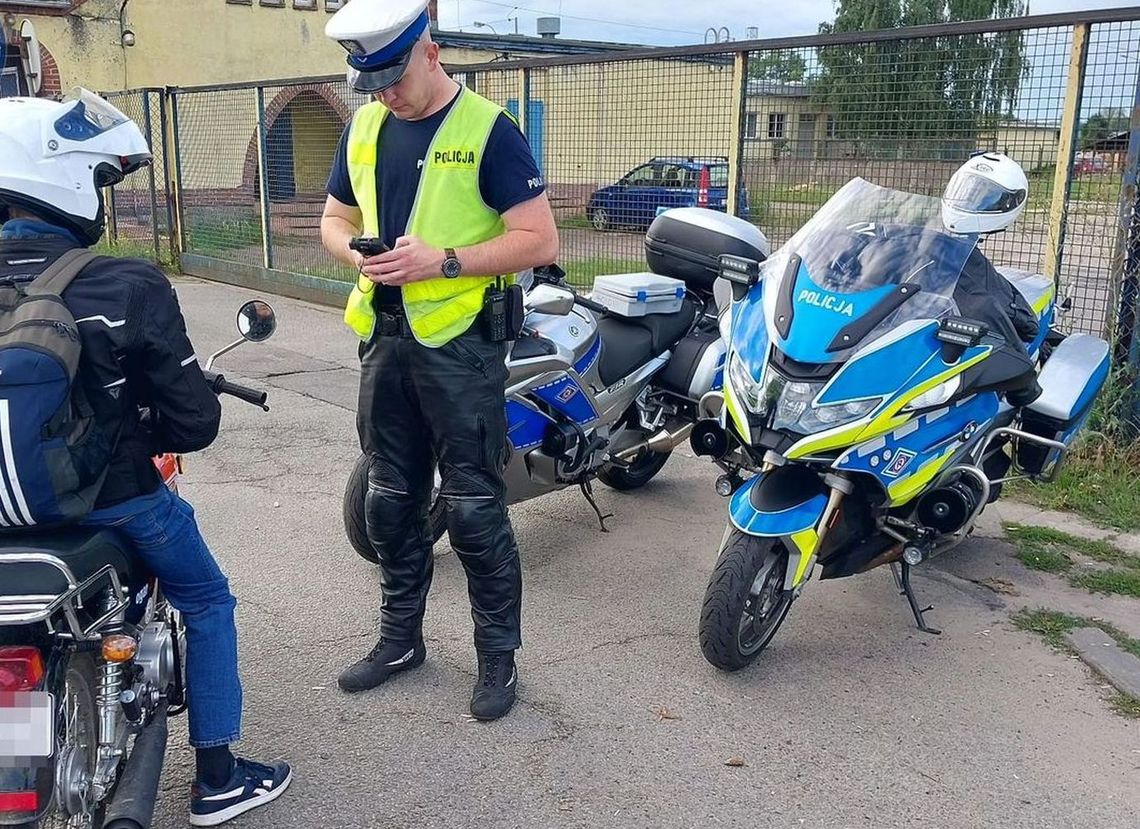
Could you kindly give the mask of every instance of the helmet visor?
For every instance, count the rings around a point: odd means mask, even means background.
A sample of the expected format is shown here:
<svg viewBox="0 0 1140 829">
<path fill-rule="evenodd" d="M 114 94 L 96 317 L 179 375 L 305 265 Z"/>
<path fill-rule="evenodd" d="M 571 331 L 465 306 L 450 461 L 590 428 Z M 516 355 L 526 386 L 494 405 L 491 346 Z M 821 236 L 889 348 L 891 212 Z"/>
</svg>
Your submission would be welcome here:
<svg viewBox="0 0 1140 829">
<path fill-rule="evenodd" d="M 943 198 L 945 204 L 968 213 L 988 213 L 999 214 L 1012 211 L 1021 205 L 1026 197 L 1026 190 L 1010 190 L 1002 187 L 991 179 L 972 173 L 965 173 L 954 176 L 947 188 Z"/>
<path fill-rule="evenodd" d="M 78 88 L 67 98 L 67 102 L 75 102 L 71 108 L 54 123 L 55 133 L 61 138 L 71 141 L 82 141 L 89 140 L 129 121 L 128 117 L 108 102 L 85 89 Z"/>
</svg>

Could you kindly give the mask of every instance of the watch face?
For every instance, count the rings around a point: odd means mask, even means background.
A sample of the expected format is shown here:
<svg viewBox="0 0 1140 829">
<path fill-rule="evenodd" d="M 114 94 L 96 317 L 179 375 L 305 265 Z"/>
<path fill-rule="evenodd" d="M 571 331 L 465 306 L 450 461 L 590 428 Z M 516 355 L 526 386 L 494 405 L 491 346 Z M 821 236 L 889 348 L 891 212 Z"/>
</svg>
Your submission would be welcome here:
<svg viewBox="0 0 1140 829">
<path fill-rule="evenodd" d="M 459 275 L 461 268 L 460 262 L 454 258 L 447 258 L 443 264 L 443 272 L 446 277 L 451 278 L 457 277 Z"/>
</svg>

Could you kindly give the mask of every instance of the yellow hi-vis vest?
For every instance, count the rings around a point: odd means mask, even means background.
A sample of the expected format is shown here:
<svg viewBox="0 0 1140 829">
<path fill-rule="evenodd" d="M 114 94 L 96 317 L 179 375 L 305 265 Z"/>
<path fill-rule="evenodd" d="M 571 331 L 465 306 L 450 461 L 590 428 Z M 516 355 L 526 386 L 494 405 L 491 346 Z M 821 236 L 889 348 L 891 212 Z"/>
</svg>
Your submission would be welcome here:
<svg viewBox="0 0 1140 829">
<path fill-rule="evenodd" d="M 479 186 L 479 170 L 486 143 L 503 108 L 464 88 L 434 137 L 425 158 L 418 189 L 406 232 L 435 248 L 459 248 L 477 244 L 502 235 L 506 229 L 499 214 L 484 203 Z M 401 286 L 404 309 L 416 339 L 428 347 L 440 347 L 468 329 L 482 309 L 486 289 L 496 276 L 462 276 L 449 280 L 442 276 Z M 355 112 L 347 143 L 347 165 L 354 195 L 362 214 L 365 234 L 380 236 L 376 170 L 379 132 L 389 112 L 380 102 L 371 102 Z M 361 274 L 349 298 L 343 320 L 364 341 L 372 339 L 377 314 L 372 301 L 375 284 Z"/>
</svg>

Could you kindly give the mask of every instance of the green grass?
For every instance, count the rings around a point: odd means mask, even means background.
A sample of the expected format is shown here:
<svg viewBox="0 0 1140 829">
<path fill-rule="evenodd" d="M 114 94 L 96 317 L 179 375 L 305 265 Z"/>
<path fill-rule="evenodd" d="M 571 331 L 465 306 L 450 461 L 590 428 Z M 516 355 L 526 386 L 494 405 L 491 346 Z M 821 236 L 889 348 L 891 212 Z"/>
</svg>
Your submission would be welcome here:
<svg viewBox="0 0 1140 829">
<path fill-rule="evenodd" d="M 751 201 L 782 202 L 788 202 L 819 207 L 826 203 L 835 193 L 840 188 L 836 187 L 829 187 L 811 183 L 807 184 L 791 184 L 755 191 L 749 190 Z"/>
<path fill-rule="evenodd" d="M 1140 719 L 1140 699 L 1119 691 L 1110 701 L 1113 708 L 1117 713 L 1123 716 L 1134 719 Z"/>
<path fill-rule="evenodd" d="M 1111 637 L 1123 650 L 1140 659 L 1140 640 L 1131 637 L 1112 624 L 1102 620 L 1062 613 L 1044 608 L 1030 609 L 1026 608 L 1012 615 L 1011 619 L 1017 628 L 1039 634 L 1054 647 L 1064 652 L 1075 653 L 1064 638 L 1066 633 L 1079 627 L 1090 627 L 1099 628 Z"/>
<path fill-rule="evenodd" d="M 1131 637 L 1110 623 L 1095 619 L 1067 614 L 1043 608 L 1031 609 L 1026 608 L 1012 615 L 1011 620 L 1019 629 L 1038 634 L 1057 650 L 1064 653 L 1076 655 L 1075 651 L 1064 638 L 1066 633 L 1079 627 L 1094 627 L 1106 632 L 1123 650 L 1140 659 L 1140 640 Z M 1114 711 L 1123 716 L 1140 720 L 1140 699 L 1123 692 L 1117 692 L 1108 700 Z"/>
<path fill-rule="evenodd" d="M 1119 174 L 1106 173 L 1089 173 L 1073 176 L 1070 191 L 1070 202 L 1095 202 L 1115 204 L 1119 201 L 1121 185 Z M 1054 169 L 1032 171 L 1028 174 L 1029 184 L 1029 197 L 1028 210 L 1050 210 L 1054 187 Z"/>
<path fill-rule="evenodd" d="M 567 273 L 567 281 L 573 286 L 585 288 L 592 287 L 595 277 L 604 274 L 636 273 L 646 270 L 646 262 L 641 259 L 629 259 L 617 257 L 597 256 L 584 259 L 559 263 Z"/>
<path fill-rule="evenodd" d="M 225 215 L 209 214 L 202 216 L 194 216 L 192 212 L 187 221 L 187 246 L 190 252 L 203 255 L 211 255 L 263 244 L 260 219 L 254 216 L 242 215 Z"/>
<path fill-rule="evenodd" d="M 136 258 L 156 262 L 153 240 L 145 240 L 121 238 L 111 241 L 105 236 L 92 249 L 96 254 L 124 258 Z M 160 257 L 156 263 L 161 267 L 168 270 L 171 266 L 169 245 L 167 240 L 160 240 Z"/>
<path fill-rule="evenodd" d="M 1098 525 L 1123 531 L 1140 530 L 1140 478 L 1135 474 L 1140 465 L 1140 424 L 1135 414 L 1137 380 L 1122 370 L 1116 372 L 1100 394 L 1077 444 L 1067 457 L 1056 481 L 1043 487 L 1020 481 L 1010 485 L 1009 494 L 1047 509 L 1074 511 Z"/>
<path fill-rule="evenodd" d="M 1101 526 L 1124 531 L 1140 531 L 1140 480 L 1136 472 L 1140 455 L 1138 449 L 1119 450 L 1094 437 L 1069 454 L 1056 481 L 1045 486 L 1019 481 L 1010 487 L 1009 495 L 1047 509 L 1074 512 Z"/>
<path fill-rule="evenodd" d="M 1123 551 L 1106 541 L 1082 538 L 1055 529 L 1006 523 L 1003 527 L 1007 533 L 1018 541 L 1020 548 L 1034 551 L 1043 550 L 1047 551 L 1058 546 L 1065 546 L 1085 556 L 1107 564 L 1120 565 L 1134 569 L 1140 570 L 1140 558 Z"/>
<path fill-rule="evenodd" d="M 593 229 L 593 226 L 585 214 L 577 214 L 577 215 L 559 218 L 555 222 L 560 229 Z"/>
<path fill-rule="evenodd" d="M 1116 594 L 1140 599 L 1140 572 L 1133 570 L 1124 570 L 1112 569 L 1103 571 L 1095 571 L 1072 575 L 1069 580 L 1072 585 L 1083 588 L 1095 593 Z"/>
<path fill-rule="evenodd" d="M 1094 592 L 1114 594 L 1140 598 L 1140 558 L 1129 554 L 1104 541 L 1080 538 L 1057 530 L 1004 523 L 1003 528 L 1015 547 L 1017 558 L 1031 569 L 1066 576 L 1071 585 Z M 1073 573 L 1074 562 L 1068 551 L 1074 552 L 1113 567 Z"/>
</svg>

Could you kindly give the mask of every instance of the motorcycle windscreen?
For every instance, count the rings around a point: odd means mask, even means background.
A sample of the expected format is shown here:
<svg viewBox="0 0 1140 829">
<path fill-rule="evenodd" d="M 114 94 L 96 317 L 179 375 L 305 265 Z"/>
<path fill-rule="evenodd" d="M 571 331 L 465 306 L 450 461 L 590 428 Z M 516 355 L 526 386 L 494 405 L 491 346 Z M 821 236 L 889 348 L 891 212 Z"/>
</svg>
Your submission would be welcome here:
<svg viewBox="0 0 1140 829">
<path fill-rule="evenodd" d="M 737 310 L 734 342 L 749 342 L 749 330 L 764 326 L 781 352 L 802 364 L 843 363 L 858 349 L 908 321 L 937 319 L 958 313 L 953 294 L 976 239 L 950 234 L 942 227 L 939 199 L 882 188 L 857 178 L 843 187 L 800 231 L 762 266 L 763 292 L 746 298 Z"/>
</svg>

